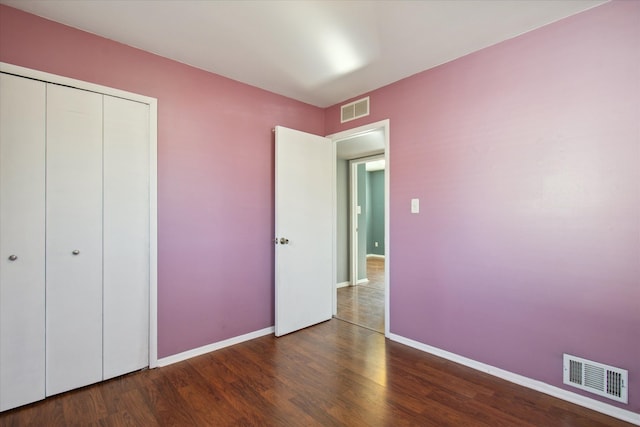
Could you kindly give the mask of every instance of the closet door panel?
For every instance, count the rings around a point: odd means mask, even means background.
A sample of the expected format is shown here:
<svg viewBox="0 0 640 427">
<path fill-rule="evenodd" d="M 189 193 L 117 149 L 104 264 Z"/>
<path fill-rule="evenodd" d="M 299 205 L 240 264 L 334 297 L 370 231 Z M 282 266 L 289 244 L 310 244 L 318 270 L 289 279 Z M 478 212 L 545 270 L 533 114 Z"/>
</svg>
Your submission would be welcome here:
<svg viewBox="0 0 640 427">
<path fill-rule="evenodd" d="M 0 410 L 5 410 L 45 398 L 45 174 L 45 83 L 2 73 L 0 79 Z"/>
<path fill-rule="evenodd" d="M 102 121 L 102 95 L 49 83 L 47 87 L 47 221 L 46 264 L 47 279 L 46 290 L 46 394 L 51 395 L 102 380 Z"/>
<path fill-rule="evenodd" d="M 148 366 L 149 302 L 149 132 L 149 105 L 104 95 L 104 380 Z"/>
</svg>

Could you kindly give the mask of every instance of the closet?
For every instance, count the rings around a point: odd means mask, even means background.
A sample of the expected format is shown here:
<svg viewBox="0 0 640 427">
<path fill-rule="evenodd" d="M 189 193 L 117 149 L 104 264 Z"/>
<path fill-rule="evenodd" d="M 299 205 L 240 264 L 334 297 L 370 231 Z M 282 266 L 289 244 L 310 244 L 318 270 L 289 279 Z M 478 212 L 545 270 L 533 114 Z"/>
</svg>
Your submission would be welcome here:
<svg viewBox="0 0 640 427">
<path fill-rule="evenodd" d="M 149 366 L 150 239 L 150 105 L 143 102 L 2 72 L 0 76 L 0 410 L 6 410 L 57 394 Z"/>
</svg>

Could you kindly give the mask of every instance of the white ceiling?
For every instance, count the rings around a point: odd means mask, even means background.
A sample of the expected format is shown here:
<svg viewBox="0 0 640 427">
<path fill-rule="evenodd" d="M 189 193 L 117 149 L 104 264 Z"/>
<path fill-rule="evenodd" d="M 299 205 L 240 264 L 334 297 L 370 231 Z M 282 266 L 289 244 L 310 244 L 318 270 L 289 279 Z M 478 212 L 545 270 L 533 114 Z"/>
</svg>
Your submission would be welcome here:
<svg viewBox="0 0 640 427">
<path fill-rule="evenodd" d="M 366 1 L 304 1 L 140 0 L 0 0 L 4 4 L 218 74 L 320 107 L 329 106 L 574 14 L 606 2 L 602 0 L 490 0 Z"/>
<path fill-rule="evenodd" d="M 363 134 L 359 134 L 353 137 L 337 141 L 336 150 L 337 158 L 342 159 L 354 159 L 384 153 L 385 148 L 384 131 L 381 129 L 377 129 Z"/>
</svg>

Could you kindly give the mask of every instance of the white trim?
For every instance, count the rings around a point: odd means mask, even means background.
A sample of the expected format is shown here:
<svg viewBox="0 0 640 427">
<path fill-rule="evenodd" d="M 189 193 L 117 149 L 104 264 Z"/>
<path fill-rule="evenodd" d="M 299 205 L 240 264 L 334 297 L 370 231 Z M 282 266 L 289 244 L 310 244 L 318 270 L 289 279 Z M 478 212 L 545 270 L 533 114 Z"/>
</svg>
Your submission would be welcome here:
<svg viewBox="0 0 640 427">
<path fill-rule="evenodd" d="M 640 414 L 627 410 L 584 396 L 571 392 L 549 384 L 479 362 L 453 353 L 394 334 L 389 334 L 388 339 L 425 352 L 454 362 L 508 381 L 587 408 L 624 421 L 640 426 Z"/>
<path fill-rule="evenodd" d="M 349 205 L 349 221 L 350 225 L 349 248 L 350 272 L 350 279 L 353 285 L 357 285 L 363 279 L 356 279 L 360 276 L 359 265 L 359 254 L 361 249 L 359 243 L 359 229 L 358 225 L 360 213 L 357 213 L 358 201 L 358 182 L 359 182 L 357 169 L 359 165 L 366 164 L 371 161 L 385 159 L 384 153 L 349 160 L 349 180 L 350 184 Z M 347 138 L 347 140 L 351 140 L 355 138 Z M 369 255 L 366 253 L 365 258 Z M 366 246 L 363 250 L 367 250 Z"/>
<path fill-rule="evenodd" d="M 334 284 L 337 279 L 337 183 L 337 156 L 336 145 L 334 141 L 330 140 L 332 147 L 332 170 L 331 177 L 332 181 L 331 185 L 332 197 L 332 256 L 332 264 L 331 268 L 332 274 L 332 280 Z M 331 315 L 333 316 L 337 315 L 337 287 L 333 287 L 331 295 L 332 300 Z"/>
<path fill-rule="evenodd" d="M 375 130 L 380 129 L 384 130 L 385 147 L 384 151 L 385 165 L 385 255 L 386 260 L 385 267 L 385 337 L 389 337 L 390 333 L 390 259 L 391 252 L 390 237 L 390 200 L 391 196 L 390 191 L 390 177 L 391 173 L 390 166 L 390 119 L 386 119 L 372 123 L 348 130 L 329 135 L 335 147 L 336 143 L 341 140 L 353 137 Z M 334 246 L 333 277 L 337 277 L 336 264 L 337 266 L 337 242 L 335 230 L 334 232 Z M 334 302 L 333 313 L 336 314 L 337 310 L 337 302 L 335 296 L 338 288 L 334 288 L 333 292 L 334 296 Z M 334 230 L 337 228 L 337 222 L 336 203 L 334 203 Z M 334 172 L 332 186 L 336 188 L 337 178 Z"/>
<path fill-rule="evenodd" d="M 350 286 L 351 283 L 348 281 L 344 281 L 346 282 L 341 282 L 336 284 L 336 288 L 341 288 Z"/>
<path fill-rule="evenodd" d="M 149 362 L 149 368 L 157 367 L 157 250 L 157 99 L 155 98 L 70 78 L 6 63 L 0 61 L 0 72 L 11 74 L 57 84 L 64 85 L 80 89 L 130 100 L 149 105 L 149 189 L 150 216 L 149 227 L 150 234 L 149 239 Z"/>
<path fill-rule="evenodd" d="M 274 333 L 275 329 L 274 327 L 269 327 L 263 329 L 214 343 L 200 347 L 180 353 L 170 356 L 158 359 L 158 366 L 163 367 L 214 351 L 250 340 Z"/>
<path fill-rule="evenodd" d="M 358 279 L 356 282 L 357 285 L 364 283 L 368 283 L 369 281 L 369 279 L 368 278 L 364 278 L 362 279 Z"/>
<path fill-rule="evenodd" d="M 157 236 L 158 229 L 157 218 L 157 148 L 157 100 L 153 98 L 149 104 L 149 136 L 150 140 L 149 159 L 149 170 L 150 174 L 149 187 L 150 216 L 149 227 L 150 236 L 149 245 L 149 369 L 157 367 L 158 356 L 157 355 L 158 342 L 157 319 L 158 300 L 157 293 L 158 274 L 157 257 L 158 253 Z"/>
<path fill-rule="evenodd" d="M 27 68 L 11 64 L 0 62 L 0 72 L 3 72 L 34 79 L 81 89 L 107 95 L 118 97 L 143 103 L 150 104 L 154 101 L 157 102 L 156 98 L 146 96 L 126 91 L 79 80 L 41 71 Z"/>
<path fill-rule="evenodd" d="M 337 159 L 337 148 L 335 142 L 331 140 L 332 144 L 332 159 L 334 159 L 332 168 L 333 168 L 332 178 L 333 182 L 331 183 L 333 195 L 332 206 L 332 244 L 333 248 L 332 261 L 332 276 L 334 281 L 337 280 L 337 225 Z M 341 287 L 340 284 L 334 282 L 334 285 L 332 291 L 332 304 L 331 313 L 334 318 L 337 314 L 337 289 Z"/>
<path fill-rule="evenodd" d="M 375 254 L 367 254 L 366 257 L 369 258 L 374 258 L 385 259 L 385 255 Z"/>
<path fill-rule="evenodd" d="M 359 248 L 359 234 L 358 221 L 360 213 L 357 212 L 358 204 L 358 182 L 357 163 L 353 160 L 349 160 L 348 164 L 349 170 L 348 178 L 349 184 L 349 199 L 348 220 L 350 232 L 348 239 L 350 274 L 350 278 L 351 282 L 354 286 L 358 284 L 358 280 L 359 272 L 358 268 L 359 262 L 358 256 Z M 333 145 L 338 146 L 337 143 Z"/>
</svg>

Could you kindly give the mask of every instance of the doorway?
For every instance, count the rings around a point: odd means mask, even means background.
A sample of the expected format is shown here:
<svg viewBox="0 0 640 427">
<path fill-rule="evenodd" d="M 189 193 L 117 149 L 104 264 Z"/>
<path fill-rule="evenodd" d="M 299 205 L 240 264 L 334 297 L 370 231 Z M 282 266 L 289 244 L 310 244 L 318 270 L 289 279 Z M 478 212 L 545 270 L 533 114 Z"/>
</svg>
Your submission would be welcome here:
<svg viewBox="0 0 640 427">
<path fill-rule="evenodd" d="M 389 120 L 385 120 L 329 136 L 336 146 L 336 174 L 335 255 L 334 271 L 336 279 L 333 313 L 335 317 L 388 335 L 389 331 L 389 243 L 388 191 L 389 187 Z"/>
<path fill-rule="evenodd" d="M 385 290 L 384 281 L 385 259 L 384 224 L 384 205 L 385 195 L 384 186 L 385 164 L 384 154 L 374 156 L 349 160 L 349 178 L 350 184 L 348 217 L 350 228 L 349 250 L 350 254 L 350 279 L 347 285 L 337 289 L 337 318 L 384 334 L 384 296 Z"/>
</svg>

